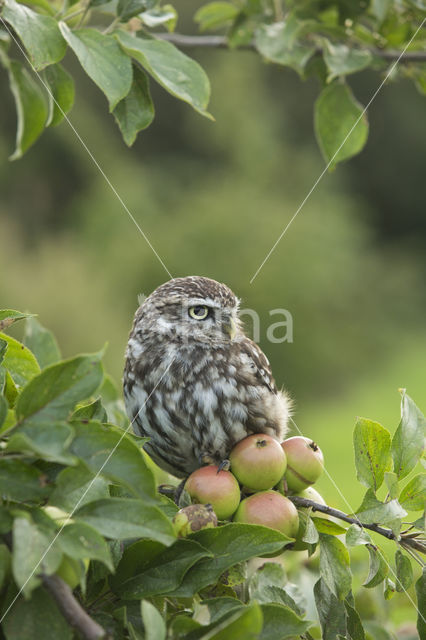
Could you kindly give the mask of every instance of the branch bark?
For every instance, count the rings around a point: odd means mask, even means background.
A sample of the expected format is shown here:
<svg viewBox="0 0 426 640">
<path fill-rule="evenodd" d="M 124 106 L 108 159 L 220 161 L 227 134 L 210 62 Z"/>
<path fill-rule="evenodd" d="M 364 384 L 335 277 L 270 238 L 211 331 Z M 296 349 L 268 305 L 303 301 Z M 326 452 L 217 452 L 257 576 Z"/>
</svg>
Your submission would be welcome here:
<svg viewBox="0 0 426 640">
<path fill-rule="evenodd" d="M 162 33 L 155 36 L 183 48 L 211 48 L 228 49 L 229 47 L 226 36 L 216 35 L 204 36 L 173 33 Z M 401 54 L 401 51 L 389 50 L 384 50 L 373 48 L 368 50 L 375 56 L 387 61 L 392 62 L 397 61 Z M 418 62 L 426 62 L 426 53 L 421 51 L 409 51 L 404 53 L 399 62 L 403 64 Z M 257 51 L 253 42 L 252 42 L 238 47 L 239 50 L 244 50 Z M 320 55 L 321 51 L 317 50 L 316 55 Z"/>
<path fill-rule="evenodd" d="M 416 537 L 411 534 L 396 536 L 393 531 L 376 524 L 370 524 L 362 523 L 359 519 L 350 516 L 339 510 L 332 508 L 327 505 L 322 505 L 311 500 L 297 496 L 287 496 L 297 507 L 311 508 L 313 511 L 317 511 L 334 517 L 351 524 L 356 524 L 362 528 L 370 530 L 383 536 L 390 540 L 394 541 L 402 546 L 410 547 L 426 555 L 426 546 L 421 540 L 417 540 Z"/>
<path fill-rule="evenodd" d="M 58 575 L 52 575 L 48 576 L 43 573 L 41 577 L 45 587 L 50 593 L 55 600 L 62 614 L 68 623 L 73 627 L 87 640 L 108 640 L 108 633 L 95 621 L 91 618 L 74 597 L 71 589 Z"/>
</svg>

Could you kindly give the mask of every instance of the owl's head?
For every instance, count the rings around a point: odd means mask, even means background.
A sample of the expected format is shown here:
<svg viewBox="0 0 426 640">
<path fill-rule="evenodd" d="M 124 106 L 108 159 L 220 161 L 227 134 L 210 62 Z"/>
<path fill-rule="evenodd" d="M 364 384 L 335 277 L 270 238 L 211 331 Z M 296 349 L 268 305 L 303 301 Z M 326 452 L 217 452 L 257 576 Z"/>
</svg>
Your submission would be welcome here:
<svg viewBox="0 0 426 640">
<path fill-rule="evenodd" d="M 227 286 L 209 278 L 197 276 L 191 276 L 180 278 L 175 278 L 161 285 L 146 299 L 137 312 L 135 322 L 142 330 L 146 330 L 167 336 L 204 342 L 222 342 L 234 339 L 241 330 L 238 315 L 239 300 Z"/>
</svg>

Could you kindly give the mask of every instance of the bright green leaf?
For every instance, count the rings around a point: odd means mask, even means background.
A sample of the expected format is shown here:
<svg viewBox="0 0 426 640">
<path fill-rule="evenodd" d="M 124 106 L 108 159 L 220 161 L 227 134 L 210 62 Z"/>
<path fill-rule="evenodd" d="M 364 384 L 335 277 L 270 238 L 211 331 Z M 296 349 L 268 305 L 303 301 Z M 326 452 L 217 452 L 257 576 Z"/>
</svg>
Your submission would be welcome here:
<svg viewBox="0 0 426 640">
<path fill-rule="evenodd" d="M 107 568 L 113 572 L 114 568 L 109 547 L 103 537 L 92 527 L 82 522 L 74 522 L 64 526 L 57 540 L 59 546 L 65 554 L 75 559 L 83 560 L 87 558 L 94 559 L 104 563 Z"/>
<path fill-rule="evenodd" d="M 394 470 L 400 480 L 404 478 L 415 466 L 419 460 L 423 451 L 426 432 L 426 419 L 422 413 L 410 397 L 402 389 L 401 394 L 401 420 L 392 441 L 392 454 L 394 462 Z"/>
<path fill-rule="evenodd" d="M 108 419 L 106 411 L 102 404 L 101 398 L 97 398 L 96 400 L 88 404 L 83 405 L 78 407 L 72 415 L 70 420 L 77 421 L 82 421 L 91 420 L 103 423 L 106 423 Z"/>
<path fill-rule="evenodd" d="M 30 600 L 19 598 L 5 618 L 2 624 L 6 640 L 27 640 L 35 638 L 46 640 L 71 640 L 74 636 L 72 629 L 68 624 L 51 596 L 42 587 L 34 591 Z"/>
<path fill-rule="evenodd" d="M 409 558 L 398 549 L 396 552 L 395 557 L 397 579 L 396 582 L 396 591 L 401 592 L 406 591 L 412 585 L 414 578 L 412 566 Z"/>
<path fill-rule="evenodd" d="M 175 537 L 171 523 L 157 507 L 145 504 L 142 500 L 120 498 L 98 500 L 84 505 L 75 514 L 75 518 L 87 523 L 92 526 L 103 535 L 110 538 L 124 539 L 140 537 L 151 537 L 167 545 L 173 544 Z"/>
<path fill-rule="evenodd" d="M 144 640 L 165 640 L 167 631 L 165 622 L 164 622 L 163 618 L 156 607 L 147 600 L 141 600 L 141 615 L 145 631 Z"/>
<path fill-rule="evenodd" d="M 230 523 L 217 528 L 202 530 L 192 535 L 191 539 L 197 542 L 214 554 L 214 558 L 204 560 L 193 567 L 186 575 L 180 587 L 173 592 L 173 596 L 180 597 L 189 597 L 208 585 L 216 583 L 220 576 L 232 566 L 250 558 L 280 551 L 290 540 L 276 530 L 258 525 L 234 523 Z"/>
<path fill-rule="evenodd" d="M 327 534 L 320 533 L 320 573 L 322 578 L 333 593 L 339 600 L 343 600 L 350 591 L 352 582 L 352 577 L 349 564 L 350 565 L 349 554 L 344 544 L 338 539 Z"/>
<path fill-rule="evenodd" d="M 325 518 L 316 517 L 312 517 L 311 519 L 319 533 L 325 533 L 331 535 L 341 535 L 346 533 L 346 529 L 340 525 L 333 521 L 329 520 Z"/>
<path fill-rule="evenodd" d="M 7 349 L 4 355 L 2 364 L 9 372 L 14 382 L 19 386 L 24 385 L 40 373 L 40 368 L 34 356 L 29 349 L 17 340 L 5 334 L 0 334 L 0 338 L 8 343 Z"/>
<path fill-rule="evenodd" d="M 263 626 L 261 634 L 259 636 L 259 640 L 272 640 L 290 638 L 294 638 L 294 636 L 304 634 L 312 624 L 310 621 L 304 620 L 297 615 L 292 609 L 285 605 L 284 604 L 262 604 L 261 608 L 263 616 Z"/>
<path fill-rule="evenodd" d="M 382 582 L 386 577 L 388 573 L 388 566 L 383 555 L 383 554 L 379 548 L 373 545 L 367 545 L 370 557 L 369 573 L 363 585 L 364 587 L 373 588 Z"/>
<path fill-rule="evenodd" d="M 30 314 L 23 313 L 19 311 L 8 309 L 2 309 L 0 312 L 0 331 L 4 331 L 6 329 L 12 324 L 20 319 L 24 319 L 32 317 Z"/>
<path fill-rule="evenodd" d="M 426 567 L 423 567 L 423 573 L 417 581 L 415 587 L 416 588 L 418 616 L 417 621 L 417 630 L 420 638 L 426 638 L 426 620 L 424 614 L 426 610 Z"/>
<path fill-rule="evenodd" d="M 315 50 L 315 46 L 311 44 L 307 44 L 299 41 L 298 37 L 303 27 L 303 23 L 298 21 L 293 15 L 284 22 L 276 22 L 272 24 L 262 24 L 257 30 L 255 34 L 255 45 L 260 54 L 267 60 L 279 64 L 293 68 L 301 75 L 305 67 Z"/>
<path fill-rule="evenodd" d="M 115 35 L 125 52 L 143 66 L 145 70 L 171 94 L 189 104 L 202 115 L 211 117 L 206 110 L 210 95 L 210 85 L 206 74 L 197 62 L 184 54 L 172 44 L 163 40 L 147 36 L 143 37 L 135 37 L 124 31 L 120 31 Z"/>
<path fill-rule="evenodd" d="M 415 476 L 404 488 L 401 493 L 399 501 L 402 507 L 408 511 L 424 510 L 426 506 L 426 474 L 422 473 Z"/>
<path fill-rule="evenodd" d="M 368 136 L 368 122 L 362 106 L 355 99 L 350 89 L 346 84 L 335 81 L 323 90 L 315 104 L 314 120 L 316 137 L 321 150 L 327 163 L 332 168 L 338 163 L 355 155 L 361 151 L 365 144 Z"/>
<path fill-rule="evenodd" d="M 101 471 L 103 475 L 124 484 L 128 490 L 136 496 L 152 501 L 156 495 L 156 488 L 154 475 L 145 462 L 142 452 L 129 436 L 119 429 L 110 425 L 103 425 L 98 422 L 92 421 L 88 422 L 74 421 L 73 425 L 76 434 L 70 448 L 71 452 L 83 460 L 94 474 Z"/>
<path fill-rule="evenodd" d="M 0 493 L 5 500 L 11 500 L 20 502 L 37 501 L 46 497 L 49 491 L 45 482 L 46 478 L 42 473 L 33 466 L 28 465 L 20 460 L 3 458 L 0 462 Z"/>
<path fill-rule="evenodd" d="M 229 24 L 234 20 L 238 13 L 238 8 L 230 2 L 217 1 L 208 3 L 199 8 L 194 15 L 194 21 L 199 24 L 200 31 L 202 32 L 211 29 L 215 30 Z"/>
<path fill-rule="evenodd" d="M 395 473 L 388 471 L 384 473 L 384 480 L 388 490 L 388 494 L 390 499 L 394 499 L 398 498 L 399 490 L 398 479 Z"/>
<path fill-rule="evenodd" d="M 52 333 L 41 325 L 36 318 L 31 317 L 26 320 L 23 342 L 33 353 L 42 369 L 49 365 L 58 362 L 61 358 L 60 351 L 56 340 Z M 55 67 L 49 67 L 50 70 Z"/>
<path fill-rule="evenodd" d="M 329 71 L 328 80 L 330 81 L 337 77 L 346 75 L 357 72 L 369 66 L 372 61 L 372 55 L 367 49 L 355 49 L 344 44 L 333 44 L 326 39 L 324 46 L 324 60 Z"/>
<path fill-rule="evenodd" d="M 9 406 L 7 401 L 5 397 L 4 396 L 0 396 L 0 431 L 1 433 L 1 428 L 6 419 L 8 412 Z"/>
<path fill-rule="evenodd" d="M 60 33 L 57 22 L 54 18 L 37 13 L 33 11 L 29 8 L 12 0 L 5 0 L 5 4 L 2 15 L 5 20 L 11 25 L 18 35 L 30 57 L 30 60 L 34 68 L 39 71 L 51 64 L 58 62 L 64 57 L 66 50 L 66 43 Z"/>
<path fill-rule="evenodd" d="M 49 575 L 55 572 L 61 562 L 62 554 L 56 543 L 52 544 L 53 540 L 53 535 L 48 535 L 45 530 L 41 531 L 28 517 L 18 517 L 14 519 L 13 530 L 13 544 L 12 567 L 13 575 L 17 585 L 26 597 L 40 584 L 40 579 L 36 575 L 42 572 Z"/>
<path fill-rule="evenodd" d="M 7 577 L 8 577 L 10 571 L 11 561 L 11 556 L 10 552 L 8 548 L 5 544 L 1 543 L 0 546 L 0 589 L 2 589 Z"/>
<path fill-rule="evenodd" d="M 366 524 L 370 524 L 379 523 L 383 525 L 388 525 L 395 533 L 399 533 L 402 517 L 403 519 L 408 513 L 403 509 L 397 500 L 392 500 L 386 503 L 381 502 L 376 498 L 372 489 L 368 489 L 365 495 L 362 503 L 356 513 L 360 521 Z"/>
<path fill-rule="evenodd" d="M 113 112 L 114 117 L 121 131 L 124 140 L 129 147 L 134 143 L 138 132 L 148 127 L 151 123 L 154 117 L 154 108 L 149 90 L 148 77 L 139 67 L 133 66 L 133 82 L 131 90 L 125 98 L 118 103 Z"/>
<path fill-rule="evenodd" d="M 242 608 L 233 614 L 219 622 L 212 630 L 201 636 L 202 640 L 258 640 L 265 636 L 260 635 L 263 625 L 263 617 L 261 608 L 256 602 L 252 604 Z"/>
<path fill-rule="evenodd" d="M 99 354 L 79 356 L 69 360 L 65 360 L 46 368 L 37 376 L 30 381 L 23 390 L 18 400 L 16 407 L 18 421 L 26 421 L 46 423 L 53 421 L 60 421 L 66 419 L 77 402 L 90 396 L 99 386 L 102 380 L 103 373 Z"/>
<path fill-rule="evenodd" d="M 62 34 L 77 57 L 86 73 L 107 97 L 111 112 L 129 92 L 132 84 L 132 67 L 130 59 L 122 50 L 113 36 L 103 34 L 94 28 L 83 28 L 73 32 L 65 23 L 61 21 L 60 26 Z"/>
<path fill-rule="evenodd" d="M 355 426 L 354 435 L 354 445 L 355 461 L 358 480 L 367 487 L 372 488 L 374 492 L 382 485 L 385 471 L 390 470 L 392 463 L 390 452 L 391 444 L 391 440 L 389 432 L 378 423 L 362 418 L 358 418 Z"/>
<path fill-rule="evenodd" d="M 46 126 L 57 126 L 71 109 L 74 103 L 75 91 L 73 77 L 59 64 L 55 64 L 50 66 L 43 71 L 42 77 L 48 88 L 48 98 L 49 112 Z"/>
</svg>

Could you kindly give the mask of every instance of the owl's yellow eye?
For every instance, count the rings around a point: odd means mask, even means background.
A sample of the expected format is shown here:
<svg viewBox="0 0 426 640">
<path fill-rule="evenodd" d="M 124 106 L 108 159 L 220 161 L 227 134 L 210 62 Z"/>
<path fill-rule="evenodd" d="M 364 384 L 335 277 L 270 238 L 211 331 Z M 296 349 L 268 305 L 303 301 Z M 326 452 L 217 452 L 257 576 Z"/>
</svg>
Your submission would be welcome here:
<svg viewBox="0 0 426 640">
<path fill-rule="evenodd" d="M 197 320 L 202 320 L 206 319 L 209 314 L 209 309 L 207 306 L 201 305 L 190 307 L 188 312 L 190 317 Z"/>
</svg>

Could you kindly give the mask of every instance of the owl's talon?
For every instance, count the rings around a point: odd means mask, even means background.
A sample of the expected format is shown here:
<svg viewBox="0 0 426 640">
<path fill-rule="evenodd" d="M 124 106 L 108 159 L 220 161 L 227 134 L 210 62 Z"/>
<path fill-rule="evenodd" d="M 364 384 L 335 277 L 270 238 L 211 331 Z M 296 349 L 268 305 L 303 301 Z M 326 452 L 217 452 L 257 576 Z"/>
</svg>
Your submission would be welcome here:
<svg viewBox="0 0 426 640">
<path fill-rule="evenodd" d="M 225 460 L 222 460 L 218 467 L 217 475 L 220 471 L 229 471 L 231 467 L 231 464 L 229 460 L 227 459 L 223 459 Z"/>
</svg>

